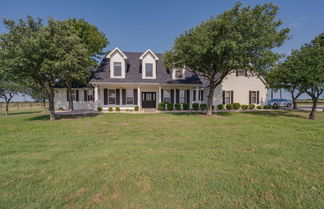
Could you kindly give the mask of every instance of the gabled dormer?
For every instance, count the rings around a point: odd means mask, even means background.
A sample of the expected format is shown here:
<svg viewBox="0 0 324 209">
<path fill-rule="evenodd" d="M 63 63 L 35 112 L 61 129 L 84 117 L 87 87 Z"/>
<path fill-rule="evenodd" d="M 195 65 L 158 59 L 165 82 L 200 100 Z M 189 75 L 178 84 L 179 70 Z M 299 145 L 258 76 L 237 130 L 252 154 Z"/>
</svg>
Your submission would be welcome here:
<svg viewBox="0 0 324 209">
<path fill-rule="evenodd" d="M 149 49 L 141 55 L 139 59 L 140 59 L 142 67 L 142 78 L 145 79 L 156 79 L 156 77 L 157 71 L 156 73 L 157 66 L 157 62 L 159 59 L 153 52 L 153 51 Z"/>
<path fill-rule="evenodd" d="M 185 79 L 185 69 L 181 68 L 176 68 L 178 69 L 172 69 L 172 79 L 175 80 L 181 80 Z"/>
<path fill-rule="evenodd" d="M 106 57 L 107 58 L 110 60 L 110 78 L 125 78 L 126 70 L 126 66 L 127 56 L 117 47 L 109 53 Z"/>
</svg>

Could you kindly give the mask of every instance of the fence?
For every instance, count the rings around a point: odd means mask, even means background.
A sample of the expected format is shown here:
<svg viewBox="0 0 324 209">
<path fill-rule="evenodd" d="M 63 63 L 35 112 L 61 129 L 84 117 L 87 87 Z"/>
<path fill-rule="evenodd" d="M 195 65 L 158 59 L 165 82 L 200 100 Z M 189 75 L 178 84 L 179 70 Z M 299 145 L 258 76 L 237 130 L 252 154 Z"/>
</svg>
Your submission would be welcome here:
<svg viewBox="0 0 324 209">
<path fill-rule="evenodd" d="M 29 110 L 38 109 L 44 109 L 48 108 L 48 104 L 46 101 L 45 103 L 41 102 L 10 102 L 9 105 L 9 111 Z M 3 111 L 5 111 L 5 106 L 6 106 L 5 102 L 0 102 L 0 112 Z"/>
</svg>

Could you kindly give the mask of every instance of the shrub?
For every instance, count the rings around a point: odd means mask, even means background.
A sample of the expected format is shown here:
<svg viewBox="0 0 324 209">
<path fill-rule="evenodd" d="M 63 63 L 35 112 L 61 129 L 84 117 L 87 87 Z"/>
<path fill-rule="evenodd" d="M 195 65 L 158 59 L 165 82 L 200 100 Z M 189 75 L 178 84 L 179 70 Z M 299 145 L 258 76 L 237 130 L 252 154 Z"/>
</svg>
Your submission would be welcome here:
<svg viewBox="0 0 324 209">
<path fill-rule="evenodd" d="M 262 109 L 262 106 L 258 105 L 257 108 L 258 109 Z"/>
<path fill-rule="evenodd" d="M 135 111 L 139 111 L 139 106 L 135 106 L 134 109 Z"/>
<path fill-rule="evenodd" d="M 162 102 L 158 104 L 158 110 L 163 111 L 165 110 L 165 103 Z"/>
<path fill-rule="evenodd" d="M 272 108 L 275 109 L 279 109 L 279 106 L 277 105 L 273 105 Z"/>
<path fill-rule="evenodd" d="M 227 110 L 232 110 L 233 109 L 233 105 L 231 104 L 227 104 L 226 107 Z"/>
<path fill-rule="evenodd" d="M 190 103 L 184 103 L 182 104 L 183 106 L 184 111 L 185 110 L 189 110 L 190 105 L 188 104 Z"/>
<path fill-rule="evenodd" d="M 214 104 L 213 106 L 212 104 L 212 110 L 216 109 L 215 108 Z"/>
<path fill-rule="evenodd" d="M 207 109 L 207 105 L 205 104 L 200 104 L 199 107 L 200 110 L 206 110 Z"/>
<path fill-rule="evenodd" d="M 101 112 L 102 111 L 102 107 L 98 106 L 97 109 L 98 112 Z"/>
<path fill-rule="evenodd" d="M 110 107 L 109 106 L 108 111 L 112 112 L 110 111 L 113 111 L 113 109 L 114 108 Z"/>
<path fill-rule="evenodd" d="M 253 104 L 249 104 L 248 107 L 248 109 L 252 110 L 255 109 L 255 105 Z"/>
<path fill-rule="evenodd" d="M 223 104 L 219 104 L 218 106 L 217 104 L 217 109 L 220 110 L 224 110 L 224 105 Z"/>
<path fill-rule="evenodd" d="M 167 103 L 167 110 L 172 111 L 174 106 L 174 104 L 172 103 Z"/>
<path fill-rule="evenodd" d="M 192 106 L 193 111 L 194 110 L 198 110 L 199 108 L 199 104 L 197 103 L 193 103 Z"/>
<path fill-rule="evenodd" d="M 263 109 L 270 109 L 270 106 L 269 105 L 265 105 L 264 107 L 263 105 Z"/>
<path fill-rule="evenodd" d="M 241 106 L 241 104 L 239 103 L 233 103 L 233 109 L 235 110 L 239 110 Z"/>
<path fill-rule="evenodd" d="M 65 108 L 62 107 L 58 108 L 58 110 L 63 111 L 64 109 Z"/>
<path fill-rule="evenodd" d="M 181 104 L 177 103 L 175 105 L 175 110 L 181 110 Z"/>
<path fill-rule="evenodd" d="M 129 112 L 131 110 L 127 109 L 126 108 L 126 112 Z"/>
<path fill-rule="evenodd" d="M 120 111 L 120 107 L 116 107 L 115 110 L 116 111 Z"/>
<path fill-rule="evenodd" d="M 248 109 L 248 105 L 241 105 L 241 109 L 243 110 L 247 110 Z"/>
</svg>

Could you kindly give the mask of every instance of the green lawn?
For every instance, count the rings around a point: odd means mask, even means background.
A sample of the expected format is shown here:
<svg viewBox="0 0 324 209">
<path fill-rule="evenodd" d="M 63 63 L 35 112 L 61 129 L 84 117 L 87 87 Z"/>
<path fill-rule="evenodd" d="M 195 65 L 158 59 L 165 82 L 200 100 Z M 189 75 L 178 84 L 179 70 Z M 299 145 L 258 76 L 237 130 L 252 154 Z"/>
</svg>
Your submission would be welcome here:
<svg viewBox="0 0 324 209">
<path fill-rule="evenodd" d="M 77 118 L 65 118 L 52 122 L 48 121 L 48 116 L 37 112 L 32 114 L 15 114 L 8 117 L 0 114 L 0 208 L 136 208 L 143 209 L 168 208 L 172 209 L 181 208 L 323 208 L 324 150 L 324 113 L 317 113 L 317 121 L 307 120 L 308 113 L 296 112 L 220 113 L 211 118 L 196 114 L 101 114 L 97 116 Z"/>
</svg>

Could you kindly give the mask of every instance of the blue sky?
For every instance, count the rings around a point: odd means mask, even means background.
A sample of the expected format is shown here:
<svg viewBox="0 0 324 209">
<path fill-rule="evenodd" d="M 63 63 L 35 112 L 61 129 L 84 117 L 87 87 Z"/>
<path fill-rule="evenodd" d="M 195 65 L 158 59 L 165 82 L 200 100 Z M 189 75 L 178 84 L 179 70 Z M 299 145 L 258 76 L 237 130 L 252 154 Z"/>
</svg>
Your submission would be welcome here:
<svg viewBox="0 0 324 209">
<path fill-rule="evenodd" d="M 162 53 L 171 47 L 174 39 L 180 34 L 212 16 L 219 14 L 228 9 L 232 8 L 237 1 L 225 0 L 165 0 L 161 1 L 147 0 L 67 0 L 0 0 L 0 18 L 6 18 L 13 19 L 24 18 L 28 15 L 45 19 L 49 17 L 62 20 L 74 17 L 79 18 L 83 18 L 87 21 L 97 26 L 101 31 L 105 33 L 110 42 L 106 50 L 111 50 L 117 46 L 125 51 L 144 51 L 149 48 L 156 52 Z M 240 1 L 245 5 L 254 5 L 259 3 L 272 2 L 280 7 L 279 17 L 284 22 L 283 26 L 291 28 L 291 39 L 286 42 L 283 46 L 274 51 L 289 54 L 291 50 L 298 48 L 303 44 L 312 40 L 315 36 L 324 31 L 324 0 L 284 0 L 262 1 L 251 0 L 249 1 Z M 0 34 L 6 31 L 2 23 L 0 26 Z"/>
</svg>

